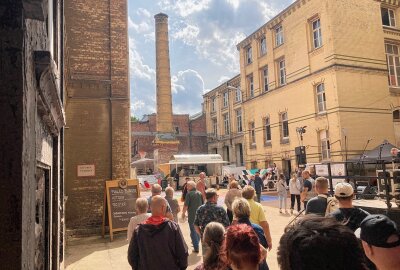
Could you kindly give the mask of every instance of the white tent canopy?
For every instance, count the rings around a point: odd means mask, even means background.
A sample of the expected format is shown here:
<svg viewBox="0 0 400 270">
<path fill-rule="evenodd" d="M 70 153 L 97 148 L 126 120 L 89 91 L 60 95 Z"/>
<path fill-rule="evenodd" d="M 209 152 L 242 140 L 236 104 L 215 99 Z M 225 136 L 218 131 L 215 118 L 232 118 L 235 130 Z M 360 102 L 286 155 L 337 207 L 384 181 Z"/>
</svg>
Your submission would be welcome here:
<svg viewBox="0 0 400 270">
<path fill-rule="evenodd" d="M 166 164 L 174 165 L 183 164 L 221 164 L 230 163 L 227 161 L 223 161 L 221 155 L 217 154 L 198 154 L 196 155 L 173 155 L 173 158 L 167 163 Z"/>
</svg>

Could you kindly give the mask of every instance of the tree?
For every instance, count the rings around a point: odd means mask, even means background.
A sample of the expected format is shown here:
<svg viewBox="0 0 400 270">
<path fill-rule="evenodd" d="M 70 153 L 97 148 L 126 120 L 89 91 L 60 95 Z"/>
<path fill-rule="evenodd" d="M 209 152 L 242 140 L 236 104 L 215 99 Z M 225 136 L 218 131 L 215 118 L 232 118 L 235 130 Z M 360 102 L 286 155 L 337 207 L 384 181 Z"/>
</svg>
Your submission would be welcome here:
<svg viewBox="0 0 400 270">
<path fill-rule="evenodd" d="M 131 116 L 131 122 L 138 122 L 139 120 L 136 116 L 132 115 Z"/>
</svg>

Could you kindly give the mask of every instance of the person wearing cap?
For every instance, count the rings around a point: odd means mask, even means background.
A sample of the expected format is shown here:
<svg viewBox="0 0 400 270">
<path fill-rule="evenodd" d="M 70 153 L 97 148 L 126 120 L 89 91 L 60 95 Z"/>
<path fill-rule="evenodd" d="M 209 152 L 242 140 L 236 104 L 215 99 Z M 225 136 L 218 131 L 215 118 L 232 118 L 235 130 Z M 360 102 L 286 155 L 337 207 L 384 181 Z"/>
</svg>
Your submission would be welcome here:
<svg viewBox="0 0 400 270">
<path fill-rule="evenodd" d="M 365 255 L 375 264 L 378 270 L 392 270 L 400 268 L 400 232 L 396 225 L 396 223 L 384 215 L 369 215 L 361 222 L 360 227 L 355 233 L 361 240 Z"/>
<path fill-rule="evenodd" d="M 354 196 L 354 190 L 352 186 L 348 183 L 338 183 L 335 187 L 334 197 L 338 200 L 339 204 L 339 209 L 331 213 L 331 216 L 335 218 L 337 221 L 341 222 L 352 230 L 354 231 L 360 227 L 360 223 L 370 214 L 368 212 L 362 209 L 353 207 L 352 203 Z"/>
</svg>

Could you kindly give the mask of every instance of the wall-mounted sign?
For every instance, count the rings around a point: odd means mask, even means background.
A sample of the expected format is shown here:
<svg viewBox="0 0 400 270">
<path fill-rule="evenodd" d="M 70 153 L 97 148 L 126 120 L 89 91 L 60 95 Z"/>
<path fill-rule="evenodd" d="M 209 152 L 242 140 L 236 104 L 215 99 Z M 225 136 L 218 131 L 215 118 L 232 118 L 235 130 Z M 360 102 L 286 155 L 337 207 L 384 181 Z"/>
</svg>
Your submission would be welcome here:
<svg viewBox="0 0 400 270">
<path fill-rule="evenodd" d="M 95 176 L 95 165 L 93 164 L 87 164 L 83 165 L 77 165 L 77 176 L 80 177 L 91 177 Z"/>
</svg>

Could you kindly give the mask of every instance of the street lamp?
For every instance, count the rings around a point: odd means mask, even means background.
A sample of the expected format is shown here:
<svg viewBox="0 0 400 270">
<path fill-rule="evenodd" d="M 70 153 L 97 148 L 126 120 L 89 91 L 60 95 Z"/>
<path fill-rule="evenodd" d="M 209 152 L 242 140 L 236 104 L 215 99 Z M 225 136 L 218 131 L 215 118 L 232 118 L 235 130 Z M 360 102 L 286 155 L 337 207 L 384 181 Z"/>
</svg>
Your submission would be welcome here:
<svg viewBox="0 0 400 270">
<path fill-rule="evenodd" d="M 296 131 L 300 136 L 301 142 L 301 146 L 303 146 L 303 134 L 307 132 L 306 131 L 307 126 L 302 126 L 304 127 L 298 127 L 297 126 Z"/>
</svg>

